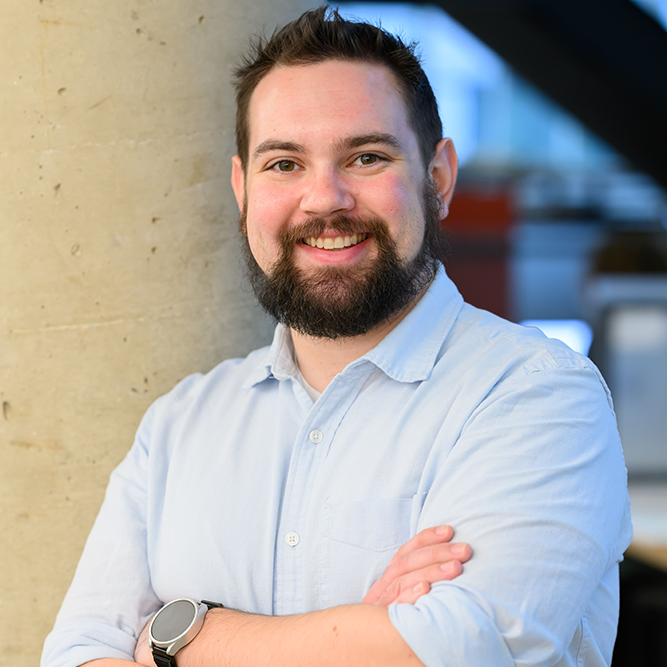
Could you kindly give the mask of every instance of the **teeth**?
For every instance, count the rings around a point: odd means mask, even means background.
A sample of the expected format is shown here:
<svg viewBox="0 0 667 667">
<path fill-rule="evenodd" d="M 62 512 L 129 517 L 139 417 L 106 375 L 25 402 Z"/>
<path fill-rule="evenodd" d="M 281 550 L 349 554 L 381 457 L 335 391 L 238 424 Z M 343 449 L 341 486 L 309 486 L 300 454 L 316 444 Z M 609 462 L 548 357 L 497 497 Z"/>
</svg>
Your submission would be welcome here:
<svg viewBox="0 0 667 667">
<path fill-rule="evenodd" d="M 313 247 L 330 250 L 347 248 L 355 245 L 363 241 L 368 237 L 368 233 L 363 233 L 343 237 L 339 236 L 334 238 L 329 237 L 321 238 L 323 237 L 316 238 L 314 237 L 304 238 L 303 242 Z"/>
</svg>

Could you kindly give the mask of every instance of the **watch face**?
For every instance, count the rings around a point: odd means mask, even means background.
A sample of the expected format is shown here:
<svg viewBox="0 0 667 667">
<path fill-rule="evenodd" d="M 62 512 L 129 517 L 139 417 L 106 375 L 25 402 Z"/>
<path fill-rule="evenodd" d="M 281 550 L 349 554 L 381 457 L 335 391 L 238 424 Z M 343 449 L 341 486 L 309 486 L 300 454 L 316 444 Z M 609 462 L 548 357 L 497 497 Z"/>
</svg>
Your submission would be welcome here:
<svg viewBox="0 0 667 667">
<path fill-rule="evenodd" d="M 171 642 L 187 631 L 193 622 L 197 615 L 197 609 L 191 601 L 187 600 L 176 600 L 163 608 L 154 619 L 151 630 L 151 634 L 156 642 Z"/>
</svg>

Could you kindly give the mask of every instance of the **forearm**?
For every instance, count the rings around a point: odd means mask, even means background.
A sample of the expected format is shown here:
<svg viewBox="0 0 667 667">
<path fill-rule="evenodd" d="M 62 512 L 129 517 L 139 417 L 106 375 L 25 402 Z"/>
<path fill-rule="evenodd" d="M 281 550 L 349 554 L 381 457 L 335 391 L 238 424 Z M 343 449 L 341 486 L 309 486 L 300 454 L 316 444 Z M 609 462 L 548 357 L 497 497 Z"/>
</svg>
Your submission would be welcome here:
<svg viewBox="0 0 667 667">
<path fill-rule="evenodd" d="M 137 667 L 138 663 L 121 659 L 106 658 L 102 659 L 99 659 L 87 662 L 79 667 Z"/>
<path fill-rule="evenodd" d="M 277 667 L 298 667 L 302 665 L 361 667 L 387 667 L 408 665 L 418 667 L 422 664 L 392 625 L 386 609 L 366 604 L 360 604 L 333 608 L 301 615 L 278 617 L 257 616 L 224 609 L 209 611 L 201 632 L 193 642 L 178 653 L 178 667 L 264 667 L 268 664 Z"/>
</svg>

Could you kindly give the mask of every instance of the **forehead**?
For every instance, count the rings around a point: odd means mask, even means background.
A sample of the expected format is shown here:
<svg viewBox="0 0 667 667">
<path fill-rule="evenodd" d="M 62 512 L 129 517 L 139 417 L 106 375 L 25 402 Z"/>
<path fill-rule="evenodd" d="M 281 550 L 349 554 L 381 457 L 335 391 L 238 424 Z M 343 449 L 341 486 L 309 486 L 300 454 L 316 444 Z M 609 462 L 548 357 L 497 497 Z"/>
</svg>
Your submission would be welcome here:
<svg viewBox="0 0 667 667">
<path fill-rule="evenodd" d="M 270 139 L 297 141 L 304 146 L 306 141 L 334 143 L 342 138 L 361 134 L 380 133 L 394 134 L 410 148 L 418 146 L 411 128 L 404 99 L 394 74 L 386 66 L 366 63 L 331 60 L 316 64 L 300 66 L 276 67 L 260 81 L 251 97 L 249 112 L 250 154 L 258 144 Z"/>
</svg>

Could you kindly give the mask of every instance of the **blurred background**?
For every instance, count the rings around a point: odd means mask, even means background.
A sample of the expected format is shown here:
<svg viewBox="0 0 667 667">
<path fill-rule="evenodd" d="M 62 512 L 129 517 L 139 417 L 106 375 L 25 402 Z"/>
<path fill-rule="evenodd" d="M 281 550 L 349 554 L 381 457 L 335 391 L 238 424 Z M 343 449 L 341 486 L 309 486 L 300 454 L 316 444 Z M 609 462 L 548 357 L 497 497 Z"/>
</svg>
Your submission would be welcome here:
<svg viewBox="0 0 667 667">
<path fill-rule="evenodd" d="M 667 0 L 543 0 L 535 1 L 443 0 L 428 5 L 392 2 L 346 3 L 339 5 L 343 14 L 374 20 L 420 45 L 424 65 L 438 100 L 446 135 L 453 138 L 461 163 L 460 182 L 446 223 L 452 251 L 447 269 L 467 301 L 509 319 L 537 327 L 595 360 L 612 389 L 630 480 L 635 537 L 622 568 L 622 614 L 613 666 L 667 666 L 667 192 Z"/>
</svg>

